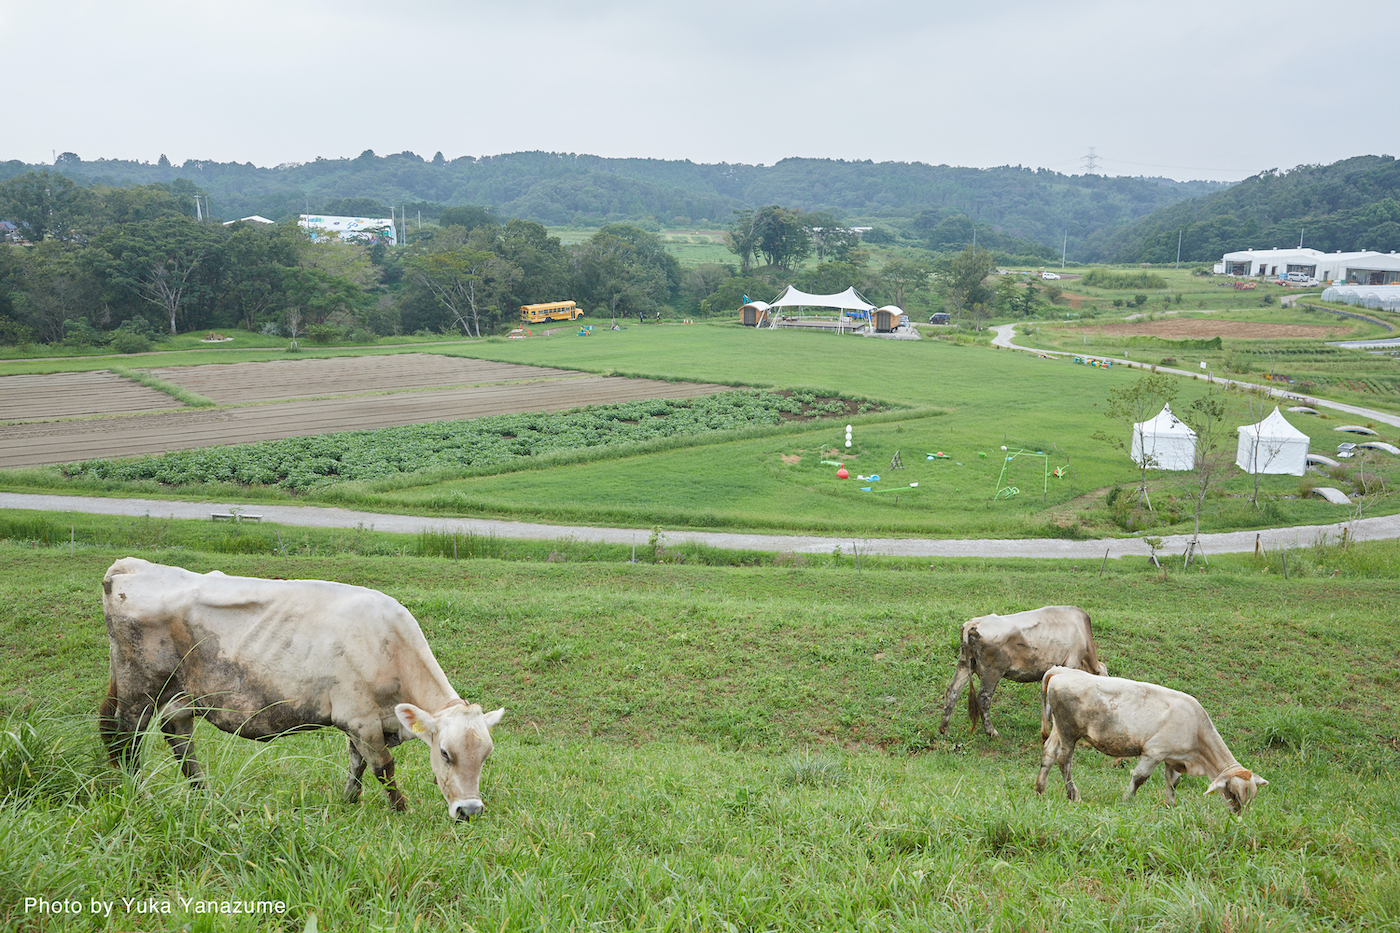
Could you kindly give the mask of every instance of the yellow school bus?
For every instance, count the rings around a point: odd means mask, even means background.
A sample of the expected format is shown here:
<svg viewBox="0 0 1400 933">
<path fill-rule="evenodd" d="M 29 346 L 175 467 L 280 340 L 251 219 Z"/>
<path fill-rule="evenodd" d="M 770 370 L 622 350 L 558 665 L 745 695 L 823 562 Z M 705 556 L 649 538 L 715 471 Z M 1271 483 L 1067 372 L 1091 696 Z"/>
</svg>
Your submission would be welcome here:
<svg viewBox="0 0 1400 933">
<path fill-rule="evenodd" d="M 521 306 L 521 320 L 526 323 L 542 323 L 552 321 L 572 321 L 584 315 L 583 310 L 577 307 L 576 302 L 571 300 Z"/>
</svg>

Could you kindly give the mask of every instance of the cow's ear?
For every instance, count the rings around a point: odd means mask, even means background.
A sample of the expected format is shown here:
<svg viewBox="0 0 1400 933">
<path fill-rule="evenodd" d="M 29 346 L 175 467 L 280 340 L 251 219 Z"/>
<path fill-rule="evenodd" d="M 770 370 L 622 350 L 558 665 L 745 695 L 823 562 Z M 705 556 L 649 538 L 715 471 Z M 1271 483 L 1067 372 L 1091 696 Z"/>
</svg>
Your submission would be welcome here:
<svg viewBox="0 0 1400 933">
<path fill-rule="evenodd" d="M 418 707 L 408 703 L 400 703 L 395 708 L 396 715 L 400 722 L 410 733 L 426 742 L 430 742 L 436 731 L 436 723 L 432 715 Z"/>
<path fill-rule="evenodd" d="M 495 710 L 485 714 L 483 718 L 488 729 L 494 727 L 502 719 L 505 712 L 504 706 Z"/>
<path fill-rule="evenodd" d="M 1257 786 L 1266 786 L 1269 782 L 1256 773 L 1251 778 L 1252 782 Z"/>
<path fill-rule="evenodd" d="M 1226 782 L 1229 779 L 1223 775 L 1213 780 L 1206 790 L 1204 795 L 1209 795 L 1215 793 L 1223 793 Z"/>
</svg>

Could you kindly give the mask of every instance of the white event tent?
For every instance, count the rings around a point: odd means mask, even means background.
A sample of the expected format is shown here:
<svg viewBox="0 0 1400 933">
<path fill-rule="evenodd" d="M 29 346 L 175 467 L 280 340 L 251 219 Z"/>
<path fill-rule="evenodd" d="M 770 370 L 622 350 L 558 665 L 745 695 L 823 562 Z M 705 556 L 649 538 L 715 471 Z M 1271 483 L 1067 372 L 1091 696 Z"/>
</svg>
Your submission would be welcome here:
<svg viewBox="0 0 1400 933">
<path fill-rule="evenodd" d="M 829 308 L 859 311 L 872 311 L 875 306 L 857 293 L 854 287 L 849 287 L 844 291 L 836 294 L 822 295 L 808 294 L 790 285 L 769 305 L 774 308 L 795 306 Z"/>
<path fill-rule="evenodd" d="M 1131 457 L 1134 462 L 1152 469 L 1184 471 L 1193 469 L 1195 465 L 1196 433 L 1171 412 L 1169 405 L 1165 405 L 1160 413 L 1152 419 L 1134 424 L 1132 442 Z"/>
<path fill-rule="evenodd" d="M 1306 469 L 1310 439 L 1291 425 L 1282 415 L 1277 406 L 1270 415 L 1256 424 L 1238 427 L 1238 440 L 1236 464 L 1247 473 L 1303 475 Z"/>
</svg>

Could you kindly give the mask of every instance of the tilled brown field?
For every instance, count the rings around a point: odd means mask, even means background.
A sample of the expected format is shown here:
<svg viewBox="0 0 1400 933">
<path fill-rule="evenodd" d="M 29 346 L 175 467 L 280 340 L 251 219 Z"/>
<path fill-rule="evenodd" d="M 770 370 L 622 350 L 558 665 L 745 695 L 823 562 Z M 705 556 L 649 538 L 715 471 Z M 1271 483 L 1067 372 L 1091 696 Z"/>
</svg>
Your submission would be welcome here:
<svg viewBox="0 0 1400 933">
<path fill-rule="evenodd" d="M 158 371 L 160 378 L 235 407 L 169 410 L 177 405 L 169 396 L 136 385 L 158 402 L 142 409 L 123 399 L 130 382 L 109 374 L 62 374 L 0 378 L 0 397 L 12 423 L 0 425 L 0 468 L 5 468 L 153 454 L 218 445 L 532 411 L 548 411 L 645 399 L 695 397 L 725 390 L 725 386 L 597 376 L 568 371 L 417 354 L 397 356 L 200 366 Z M 425 383 L 452 388 L 422 388 L 430 372 L 439 380 Z M 305 364 L 336 363 L 326 367 Z"/>
<path fill-rule="evenodd" d="M 1217 336 L 1228 339 L 1331 339 L 1351 333 L 1351 327 L 1345 324 L 1327 325 L 1233 321 L 1225 320 L 1184 319 L 1130 322 L 1085 326 L 1090 331 L 1119 336 L 1153 336 L 1171 339 L 1207 339 Z"/>
<path fill-rule="evenodd" d="M 77 373 L 16 375 L 0 378 L 0 422 L 15 421 L 35 421 L 109 414 L 164 410 L 179 405 L 169 395 L 107 371 Z"/>
<path fill-rule="evenodd" d="M 481 385 L 494 383 L 576 378 L 584 374 L 572 371 L 419 353 L 382 356 L 364 356 L 193 366 L 150 370 L 151 375 L 225 405 L 304 398 Z"/>
</svg>

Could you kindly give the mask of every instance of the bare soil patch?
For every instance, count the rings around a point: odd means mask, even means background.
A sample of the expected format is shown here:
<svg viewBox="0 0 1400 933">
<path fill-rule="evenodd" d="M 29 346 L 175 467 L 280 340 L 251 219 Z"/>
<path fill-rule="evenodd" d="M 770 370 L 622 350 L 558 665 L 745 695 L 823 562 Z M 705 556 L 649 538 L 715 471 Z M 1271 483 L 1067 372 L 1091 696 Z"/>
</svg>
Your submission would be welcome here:
<svg viewBox="0 0 1400 933">
<path fill-rule="evenodd" d="M 140 412 L 104 404 L 112 384 L 103 379 L 93 383 L 77 374 L 0 378 L 0 398 L 11 399 L 10 380 L 25 380 L 21 387 L 33 398 L 65 399 L 53 405 L 48 419 L 0 426 L 0 468 L 7 468 L 163 453 L 183 449 L 533 411 L 561 411 L 569 408 L 657 398 L 689 398 L 726 390 L 724 386 L 590 375 L 571 371 L 443 357 L 410 355 L 340 361 L 349 372 L 320 367 L 287 370 L 280 362 L 189 367 L 193 370 L 221 370 L 207 374 L 170 370 L 161 377 L 213 398 L 250 400 L 288 398 L 233 407 Z M 438 374 L 456 387 L 412 391 L 426 376 L 415 364 L 442 361 L 452 364 Z M 144 411 L 176 407 L 171 397 L 137 385 L 160 401 Z M 316 399 L 334 385 L 343 395 Z M 369 362 L 398 360 L 399 370 Z M 118 417 L 75 417 L 94 413 L 113 414 Z M 307 362 L 332 361 L 287 361 L 292 368 Z M 357 372 L 351 363 L 369 364 Z"/>
<path fill-rule="evenodd" d="M 429 354 L 414 353 L 383 356 L 342 357 L 190 366 L 148 370 L 154 376 L 225 405 L 367 393 L 418 390 L 437 387 L 456 387 L 549 379 L 572 379 L 584 374 L 572 371 Z"/>
<path fill-rule="evenodd" d="M 105 414 L 156 411 L 179 407 L 179 403 L 168 395 L 107 371 L 74 373 L 14 375 L 0 378 L 0 421 L 38 421 Z"/>
<path fill-rule="evenodd" d="M 1178 319 L 1174 320 L 1142 321 L 1095 325 L 1086 328 L 1098 333 L 1120 336 L 1152 336 L 1170 339 L 1208 339 L 1217 336 L 1228 339 L 1331 339 L 1351 332 L 1347 324 L 1310 324 L 1249 322 L 1209 319 Z"/>
</svg>

